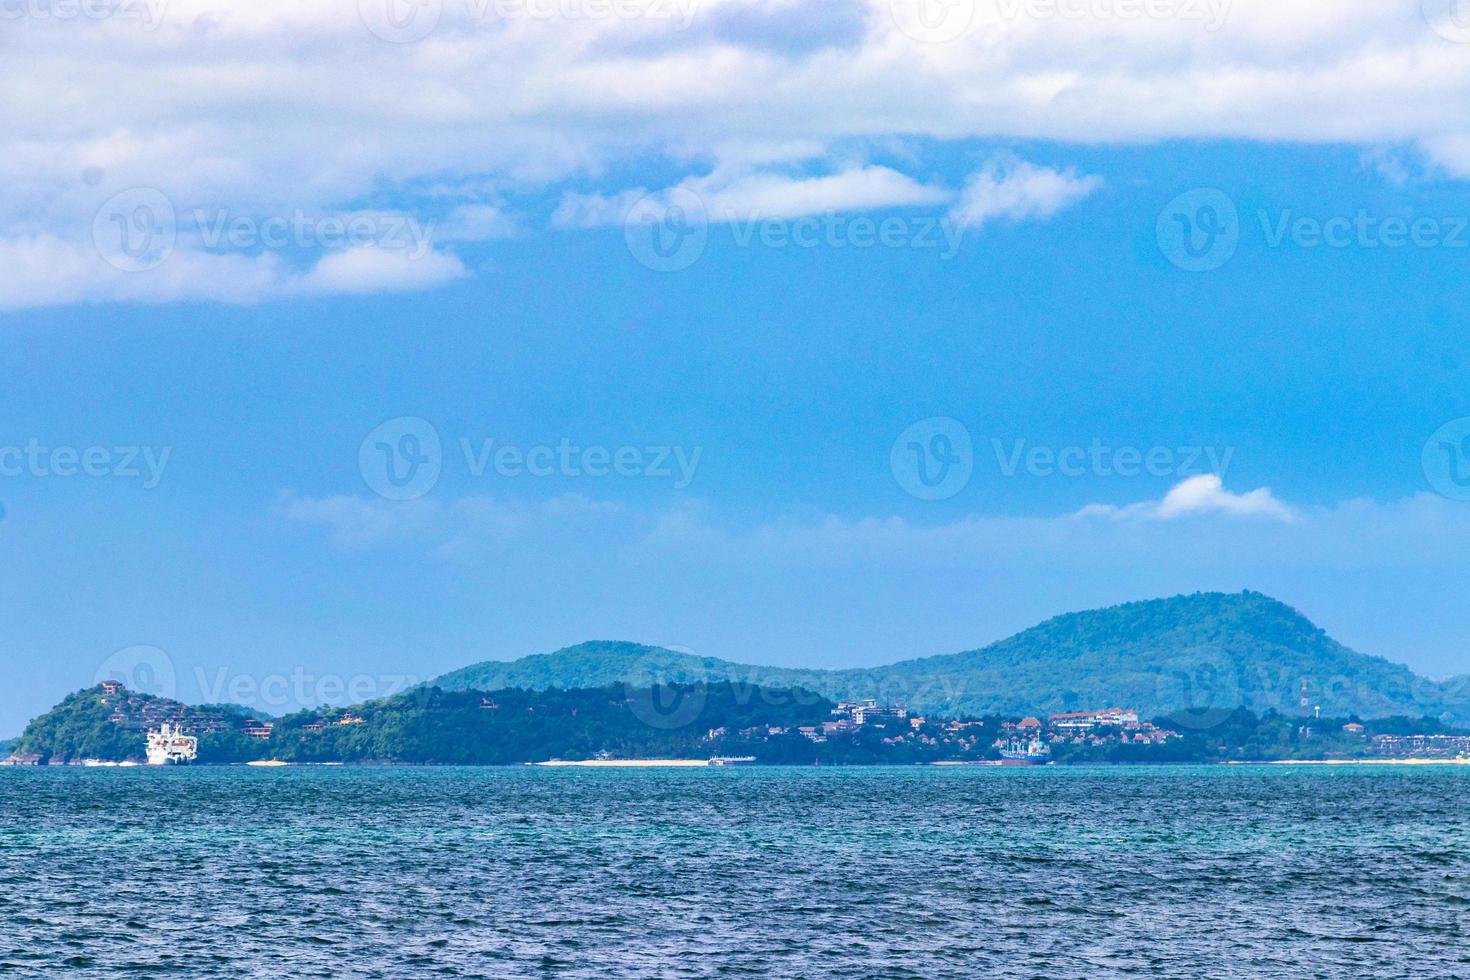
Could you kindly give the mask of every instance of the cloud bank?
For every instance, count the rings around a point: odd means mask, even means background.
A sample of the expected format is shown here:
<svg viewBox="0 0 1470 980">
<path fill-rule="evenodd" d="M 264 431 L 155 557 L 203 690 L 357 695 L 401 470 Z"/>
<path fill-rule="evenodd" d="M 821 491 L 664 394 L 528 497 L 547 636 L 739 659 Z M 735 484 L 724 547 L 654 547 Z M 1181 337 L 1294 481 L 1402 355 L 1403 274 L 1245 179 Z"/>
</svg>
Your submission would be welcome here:
<svg viewBox="0 0 1470 980">
<path fill-rule="evenodd" d="M 1470 35 L 1433 0 L 1367 0 L 1363 3 L 1171 0 L 1138 6 L 1025 0 L 957 0 L 916 26 L 910 0 L 836 0 L 819 8 L 781 0 L 648 0 L 603 5 L 566 0 L 424 0 L 387 18 L 389 0 L 120 0 L 77 17 L 40 16 L 23 4 L 0 36 L 0 252 L 27 270 L 30 282 L 0 286 L 0 305 L 13 307 L 88 299 L 151 300 L 210 298 L 232 300 L 361 283 L 342 268 L 366 261 L 348 257 L 310 275 L 321 256 L 229 254 L 227 267 L 195 254 L 124 284 L 80 255 L 103 202 L 132 188 L 156 188 L 180 209 L 221 208 L 256 218 L 302 209 L 323 213 L 389 204 L 444 223 L 446 244 L 514 235 L 520 220 L 501 206 L 508 197 L 543 194 L 562 200 L 554 223 L 579 227 L 609 223 L 635 190 L 612 175 L 656 159 L 710 192 L 710 211 L 785 217 L 823 212 L 948 203 L 971 222 L 1046 218 L 1098 188 L 1096 177 L 1020 164 L 983 168 L 960 188 L 863 157 L 910 139 L 1101 143 L 1236 139 L 1400 147 L 1452 177 L 1470 178 Z M 459 275 L 448 257 L 425 270 L 388 270 L 383 289 L 426 288 Z"/>
</svg>

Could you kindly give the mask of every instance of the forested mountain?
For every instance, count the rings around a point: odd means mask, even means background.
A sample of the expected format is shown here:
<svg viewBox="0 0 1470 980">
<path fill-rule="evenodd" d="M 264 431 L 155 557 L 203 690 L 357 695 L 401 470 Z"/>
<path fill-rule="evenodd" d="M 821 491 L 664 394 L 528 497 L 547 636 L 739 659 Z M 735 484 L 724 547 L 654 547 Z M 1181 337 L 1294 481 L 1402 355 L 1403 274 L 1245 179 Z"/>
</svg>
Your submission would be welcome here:
<svg viewBox="0 0 1470 980">
<path fill-rule="evenodd" d="M 829 698 L 874 697 L 932 713 L 976 715 L 1074 710 L 1120 704 L 1157 716 L 1183 708 L 1296 712 L 1305 680 L 1309 705 L 1332 715 L 1443 715 L 1470 722 L 1470 683 L 1464 678 L 1438 683 L 1414 674 L 1409 668 L 1344 647 L 1291 607 L 1258 592 L 1191 594 L 1062 615 L 981 649 L 905 661 L 871 669 L 816 670 L 747 665 L 631 643 L 595 642 L 508 662 L 487 661 L 444 675 L 431 683 L 447 690 L 517 686 L 535 689 L 725 679 L 746 683 L 811 689 Z"/>
<path fill-rule="evenodd" d="M 1347 649 L 1290 607 L 1258 593 L 1195 594 L 1064 615 L 981 649 L 866 669 L 830 671 L 751 666 L 630 643 L 589 643 L 516 661 L 480 663 L 399 695 L 346 709 L 310 710 L 278 720 L 269 739 L 247 737 L 248 710 L 229 705 L 195 706 L 103 685 L 75 693 L 29 725 L 14 749 L 18 756 L 50 761 L 142 759 L 146 729 L 168 720 L 200 736 L 200 762 L 234 762 L 266 757 L 286 761 L 523 762 L 607 752 L 628 757 L 701 755 L 712 750 L 702 739 L 709 729 L 814 725 L 830 718 L 836 700 L 872 698 L 940 718 L 994 718 L 1125 705 L 1184 732 L 1208 731 L 1239 711 L 1295 719 L 1305 685 L 1309 713 L 1366 719 L 1399 716 L 1463 723 L 1470 720 L 1465 678 L 1439 683 L 1417 676 L 1409 668 Z"/>
</svg>

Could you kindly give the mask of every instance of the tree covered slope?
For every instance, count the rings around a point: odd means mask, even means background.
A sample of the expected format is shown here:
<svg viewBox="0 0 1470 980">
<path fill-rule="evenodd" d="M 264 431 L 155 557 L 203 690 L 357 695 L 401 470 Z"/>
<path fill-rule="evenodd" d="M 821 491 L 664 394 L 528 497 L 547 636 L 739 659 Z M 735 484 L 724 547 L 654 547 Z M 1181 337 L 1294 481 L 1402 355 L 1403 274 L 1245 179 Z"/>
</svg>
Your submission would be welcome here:
<svg viewBox="0 0 1470 980">
<path fill-rule="evenodd" d="M 36 757 L 42 764 L 75 762 L 88 759 L 111 761 L 140 761 L 146 758 L 146 732 L 166 722 L 186 728 L 199 737 L 199 757 L 202 762 L 237 762 L 259 757 L 262 751 L 260 741 L 247 738 L 242 732 L 250 717 L 244 709 L 228 705 L 188 706 L 173 700 L 122 688 L 109 690 L 100 685 L 71 694 L 48 712 L 32 720 L 12 749 L 17 756 Z"/>
<path fill-rule="evenodd" d="M 900 702 L 921 711 L 972 715 L 1095 708 L 1119 703 L 1153 715 L 1184 709 L 1296 712 L 1304 679 L 1310 707 L 1331 715 L 1443 715 L 1470 721 L 1470 685 L 1457 681 L 1436 683 L 1381 658 L 1362 654 L 1341 645 L 1291 607 L 1258 592 L 1192 594 L 1061 615 L 985 648 L 865 669 L 829 671 L 754 666 L 630 643 L 596 642 L 509 662 L 484 662 L 447 674 L 432 683 L 447 690 L 602 686 L 607 684 L 717 680 L 811 689 L 829 698 L 872 697 Z"/>
</svg>

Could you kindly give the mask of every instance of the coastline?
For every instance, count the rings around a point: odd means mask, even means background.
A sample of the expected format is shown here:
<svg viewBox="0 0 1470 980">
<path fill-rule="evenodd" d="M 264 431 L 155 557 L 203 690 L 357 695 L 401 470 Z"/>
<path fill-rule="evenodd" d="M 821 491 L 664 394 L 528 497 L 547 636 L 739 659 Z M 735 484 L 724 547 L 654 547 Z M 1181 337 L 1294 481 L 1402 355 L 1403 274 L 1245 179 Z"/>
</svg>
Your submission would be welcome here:
<svg viewBox="0 0 1470 980">
<path fill-rule="evenodd" d="M 0 769 L 49 770 L 135 768 L 145 770 L 159 770 L 185 768 L 331 768 L 335 767 L 368 768 L 514 768 L 519 767 L 612 769 L 635 768 L 703 769 L 730 767 L 705 759 L 628 759 L 624 760 L 554 760 L 531 762 L 449 764 L 374 760 L 291 762 L 276 760 L 218 763 L 203 762 L 179 766 L 152 766 L 136 761 L 113 762 L 92 760 L 87 763 L 71 763 L 56 765 L 0 765 Z M 836 764 L 821 768 L 866 769 L 962 768 L 1045 769 L 1129 768 L 1311 766 L 1470 766 L 1470 758 L 1383 758 L 1366 759 L 1199 760 L 1137 763 L 1100 761 L 1035 764 L 1017 764 L 994 760 L 914 762 L 875 762 Z M 744 761 L 732 764 L 743 768 L 812 769 L 810 765 Z"/>
<path fill-rule="evenodd" d="M 630 759 L 628 760 L 553 760 L 538 762 L 524 763 L 529 766 L 550 767 L 624 768 L 644 768 L 648 767 L 667 768 L 711 767 L 715 764 L 707 759 Z"/>
<path fill-rule="evenodd" d="M 1258 762 L 1246 761 L 1226 761 L 1226 765 L 1408 765 L 1412 766 L 1435 765 L 1470 765 L 1470 758 L 1410 758 L 1288 760 L 1263 760 Z"/>
</svg>

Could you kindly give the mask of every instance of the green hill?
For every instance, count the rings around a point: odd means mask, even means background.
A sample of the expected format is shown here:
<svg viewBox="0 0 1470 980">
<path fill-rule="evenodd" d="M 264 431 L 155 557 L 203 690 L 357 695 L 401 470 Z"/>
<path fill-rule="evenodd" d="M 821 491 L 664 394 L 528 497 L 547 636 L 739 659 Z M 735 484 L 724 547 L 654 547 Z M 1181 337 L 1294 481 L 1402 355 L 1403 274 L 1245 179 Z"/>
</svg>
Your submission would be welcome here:
<svg viewBox="0 0 1470 980">
<path fill-rule="evenodd" d="M 260 741 L 247 738 L 242 731 L 250 716 L 245 709 L 232 706 L 188 706 L 176 701 L 120 687 L 99 685 L 69 695 L 48 712 L 31 721 L 11 749 L 16 756 L 33 757 L 43 764 L 75 762 L 87 759 L 114 761 L 142 761 L 146 755 L 146 731 L 165 722 L 186 728 L 198 735 L 200 762 L 236 762 L 259 757 L 263 749 Z"/>
<path fill-rule="evenodd" d="M 1240 710 L 1295 717 L 1305 679 L 1310 706 L 1330 718 L 1430 717 L 1449 722 L 1470 723 L 1470 685 L 1464 677 L 1436 684 L 1395 663 L 1346 649 L 1292 608 L 1256 592 L 1180 596 L 1063 615 L 984 648 L 866 669 L 829 671 L 745 665 L 632 643 L 596 642 L 514 661 L 478 663 L 403 695 L 345 710 L 303 712 L 278 721 L 269 741 L 244 735 L 251 712 L 232 705 L 190 706 L 104 684 L 75 693 L 30 723 L 14 748 L 17 757 L 43 762 L 141 759 L 147 730 L 167 720 L 199 735 L 200 762 L 235 762 L 264 757 L 294 760 L 508 761 L 603 750 L 631 755 L 694 750 L 688 739 L 702 727 L 809 724 L 830 716 L 830 701 L 871 697 L 938 717 L 1011 716 L 1119 706 L 1137 709 L 1147 718 L 1171 718 L 1180 730 L 1217 730 Z M 726 682 L 709 690 L 710 705 L 679 725 L 644 700 L 653 686 L 701 682 Z M 508 710 L 481 709 L 481 692 L 488 692 Z M 795 756 L 811 748 L 797 741 Z"/>
<path fill-rule="evenodd" d="M 715 754 L 760 754 L 764 761 L 810 763 L 816 752 L 828 762 L 870 762 L 893 758 L 909 761 L 939 754 L 937 749 L 886 747 L 878 729 L 821 750 L 794 729 L 831 720 L 833 704 L 805 691 L 726 684 L 665 685 L 641 690 L 618 684 L 603 688 L 448 692 L 426 687 L 347 708 L 312 709 L 277 719 L 268 738 L 249 738 L 243 731 L 254 716 L 232 706 L 191 706 L 118 687 L 93 687 L 68 696 L 52 710 L 32 721 L 15 747 L 16 762 L 37 764 L 143 760 L 146 731 L 167 721 L 198 737 L 200 764 L 235 763 L 263 759 L 297 762 L 392 762 L 434 764 L 513 764 L 554 759 L 591 759 L 604 752 L 620 759 L 657 758 L 703 759 Z M 781 731 L 768 739 L 772 725 Z"/>
<path fill-rule="evenodd" d="M 803 687 L 814 689 L 813 684 L 829 687 L 830 671 L 749 666 L 630 642 L 592 640 L 553 653 L 533 655 L 513 661 L 486 661 L 443 675 L 428 684 L 448 691 L 520 688 L 533 690 L 594 688 L 617 684 L 687 683 L 720 680 L 779 687 Z"/>
<path fill-rule="evenodd" d="M 270 758 L 293 762 L 393 762 L 427 764 L 505 765 L 558 759 L 585 760 L 604 752 L 618 759 L 676 758 L 705 759 L 724 750 L 744 754 L 753 748 L 735 737 L 741 729 L 817 725 L 832 718 L 832 704 L 808 692 L 744 687 L 726 683 L 635 689 L 618 684 L 603 688 L 526 690 L 519 688 L 451 692 L 423 687 L 349 709 L 303 712 L 282 718 L 269 744 Z M 758 751 L 768 762 L 795 758 L 810 763 L 813 744 L 798 734 L 788 733 L 773 744 L 762 742 Z M 847 747 L 847 759 L 867 762 L 873 754 L 859 745 Z M 708 737 L 711 729 L 722 729 L 719 738 Z"/>
<path fill-rule="evenodd" d="M 1156 716 L 1189 708 L 1202 717 L 1238 707 L 1296 713 L 1305 679 L 1310 706 L 1332 716 L 1443 715 L 1458 721 L 1470 720 L 1470 685 L 1453 681 L 1438 683 L 1416 675 L 1406 667 L 1343 647 L 1293 608 L 1258 592 L 1192 594 L 1061 615 L 985 648 L 857 670 L 809 670 L 747 665 L 631 643 L 593 642 L 509 662 L 484 662 L 444 675 L 431 683 L 447 690 L 523 687 L 531 689 L 597 687 L 612 684 L 721 680 L 781 687 L 803 687 L 832 699 L 872 697 L 899 702 L 926 713 L 978 715 L 1078 710 L 1119 704 Z"/>
</svg>

